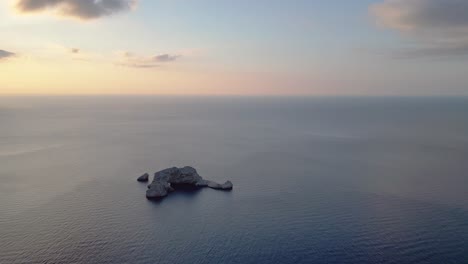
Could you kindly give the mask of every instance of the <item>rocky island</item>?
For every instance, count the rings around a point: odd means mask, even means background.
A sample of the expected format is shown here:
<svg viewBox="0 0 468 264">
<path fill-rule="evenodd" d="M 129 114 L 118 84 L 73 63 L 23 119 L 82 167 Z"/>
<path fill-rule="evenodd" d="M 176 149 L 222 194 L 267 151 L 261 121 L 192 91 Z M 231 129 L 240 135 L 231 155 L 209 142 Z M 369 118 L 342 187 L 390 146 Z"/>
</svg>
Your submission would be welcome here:
<svg viewBox="0 0 468 264">
<path fill-rule="evenodd" d="M 233 186 L 232 182 L 228 181 L 223 184 L 221 184 L 208 180 L 202 178 L 193 167 L 185 166 L 187 167 L 179 168 L 175 167 L 162 170 L 155 173 L 153 180 L 148 186 L 148 190 L 146 192 L 146 197 L 149 199 L 160 199 L 167 196 L 171 192 L 175 191 L 179 186 L 187 186 L 195 188 L 200 188 L 207 187 L 219 190 L 232 190 Z M 144 182 L 149 180 L 148 174 L 144 174 L 138 178 L 138 181 Z"/>
</svg>

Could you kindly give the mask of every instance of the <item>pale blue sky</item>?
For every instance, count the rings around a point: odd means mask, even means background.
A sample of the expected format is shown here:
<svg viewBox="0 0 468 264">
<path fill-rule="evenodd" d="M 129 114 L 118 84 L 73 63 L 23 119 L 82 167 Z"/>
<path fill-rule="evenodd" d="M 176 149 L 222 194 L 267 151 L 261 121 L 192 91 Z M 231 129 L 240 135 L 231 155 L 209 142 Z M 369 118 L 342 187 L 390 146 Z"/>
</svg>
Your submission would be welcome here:
<svg viewBox="0 0 468 264">
<path fill-rule="evenodd" d="M 20 69 L 20 62 L 54 66 L 65 75 L 79 79 L 80 69 L 90 69 L 91 65 L 106 78 L 95 83 L 107 87 L 100 92 L 114 93 L 112 84 L 123 83 L 119 91 L 127 93 L 164 93 L 265 94 L 312 94 L 425 95 L 451 95 L 468 94 L 468 59 L 468 41 L 461 36 L 468 31 L 468 15 L 457 14 L 455 10 L 466 7 L 462 1 L 449 0 L 446 8 L 432 20 L 423 14 L 434 14 L 434 7 L 445 3 L 438 0 L 365 0 L 341 1 L 297 0 L 291 1 L 269 0 L 247 1 L 193 0 L 141 0 L 131 9 L 119 10 L 97 15 L 90 20 L 85 13 L 63 13 L 62 7 L 88 1 L 62 0 L 63 5 L 39 10 L 17 10 L 14 5 L 21 1 L 0 0 L 0 49 L 19 55 L 1 60 L 0 70 L 15 64 Z M 10 93 L 33 90 L 44 91 L 54 77 L 49 73 L 41 85 L 25 84 L 15 86 L 13 77 L 0 83 Z M 153 56 L 166 54 L 170 60 L 159 61 Z M 137 82 L 130 81 L 150 75 L 160 76 Z M 462 18 L 455 21 L 450 20 L 451 11 Z M 54 91 L 69 93 L 57 84 Z M 80 51 L 72 55 L 66 52 L 74 48 Z M 141 90 L 130 90 L 141 85 L 146 86 Z M 125 0 L 105 0 L 111 2 L 129 2 Z M 229 82 L 224 90 L 222 81 Z M 182 90 L 193 85 L 193 89 Z M 74 59 L 64 61 L 68 56 Z M 73 72 L 64 69 L 74 68 Z"/>
</svg>

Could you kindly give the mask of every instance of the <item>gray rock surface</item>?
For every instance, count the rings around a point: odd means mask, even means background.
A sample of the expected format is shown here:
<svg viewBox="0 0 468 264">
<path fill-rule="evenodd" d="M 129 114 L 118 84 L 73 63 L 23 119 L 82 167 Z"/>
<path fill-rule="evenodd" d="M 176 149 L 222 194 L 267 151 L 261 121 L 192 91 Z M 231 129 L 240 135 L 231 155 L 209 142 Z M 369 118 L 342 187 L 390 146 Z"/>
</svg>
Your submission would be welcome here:
<svg viewBox="0 0 468 264">
<path fill-rule="evenodd" d="M 214 189 L 221 190 L 232 190 L 233 186 L 232 182 L 228 181 L 223 184 L 221 184 L 211 181 L 206 181 L 207 183 L 207 187 Z"/>
<path fill-rule="evenodd" d="M 171 192 L 179 185 L 190 186 L 197 188 L 208 187 L 219 190 L 232 190 L 233 186 L 232 182 L 228 181 L 226 183 L 222 184 L 207 180 L 204 180 L 197 172 L 193 167 L 187 167 L 179 168 L 175 167 L 166 169 L 155 173 L 154 178 L 150 185 L 148 185 L 148 189 L 146 192 L 146 197 L 150 199 L 157 199 L 162 198 L 166 196 Z M 139 179 L 144 176 L 143 174 Z"/>
<path fill-rule="evenodd" d="M 226 181 L 225 183 L 221 185 L 221 189 L 224 190 L 232 190 L 233 188 L 233 183 L 230 181 Z"/>
<path fill-rule="evenodd" d="M 147 173 L 144 174 L 137 179 L 137 181 L 142 182 L 148 182 L 149 178 L 149 174 Z"/>
</svg>

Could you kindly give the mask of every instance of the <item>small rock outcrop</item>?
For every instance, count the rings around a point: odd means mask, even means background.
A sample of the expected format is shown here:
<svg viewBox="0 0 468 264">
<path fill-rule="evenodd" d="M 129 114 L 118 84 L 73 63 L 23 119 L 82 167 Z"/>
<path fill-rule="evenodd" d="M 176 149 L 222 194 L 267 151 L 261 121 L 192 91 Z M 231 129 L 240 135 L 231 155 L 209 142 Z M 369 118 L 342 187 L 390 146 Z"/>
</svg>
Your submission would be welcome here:
<svg viewBox="0 0 468 264">
<path fill-rule="evenodd" d="M 233 186 L 232 182 L 228 181 L 223 184 L 221 184 L 211 181 L 203 179 L 197 172 L 194 168 L 186 166 L 188 167 L 179 168 L 175 167 L 166 169 L 155 173 L 153 181 L 148 185 L 148 189 L 146 192 L 146 197 L 149 199 L 159 199 L 164 197 L 175 190 L 179 186 L 189 186 L 194 188 L 198 188 L 207 187 L 219 190 L 232 190 Z M 144 176 L 143 174 L 138 180 Z"/>
<path fill-rule="evenodd" d="M 223 184 L 221 184 L 211 181 L 207 180 L 203 180 L 203 181 L 197 184 L 197 186 L 204 187 L 208 187 L 213 189 L 222 190 L 232 190 L 233 186 L 232 182 L 231 181 L 227 181 Z"/>
<path fill-rule="evenodd" d="M 149 175 L 150 174 L 146 173 L 144 174 L 137 179 L 137 181 L 142 182 L 148 182 L 149 180 Z"/>
</svg>

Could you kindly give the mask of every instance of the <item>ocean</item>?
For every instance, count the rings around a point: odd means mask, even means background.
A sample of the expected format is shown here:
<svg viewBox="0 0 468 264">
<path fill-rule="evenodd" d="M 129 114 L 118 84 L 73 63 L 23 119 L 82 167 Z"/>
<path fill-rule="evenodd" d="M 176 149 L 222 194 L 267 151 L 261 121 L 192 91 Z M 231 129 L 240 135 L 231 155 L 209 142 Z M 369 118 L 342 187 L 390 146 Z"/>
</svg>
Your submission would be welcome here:
<svg viewBox="0 0 468 264">
<path fill-rule="evenodd" d="M 468 98 L 436 97 L 196 97 L 142 96 L 0 96 L 0 263 L 318 263 L 360 263 L 431 264 L 468 263 Z M 194 166 L 204 178 L 221 182 L 230 180 L 235 184 L 231 193 L 209 189 L 176 192 L 161 201 L 150 201 L 145 198 L 146 185 L 135 181 L 144 172 L 152 173 L 173 166 Z"/>
</svg>

